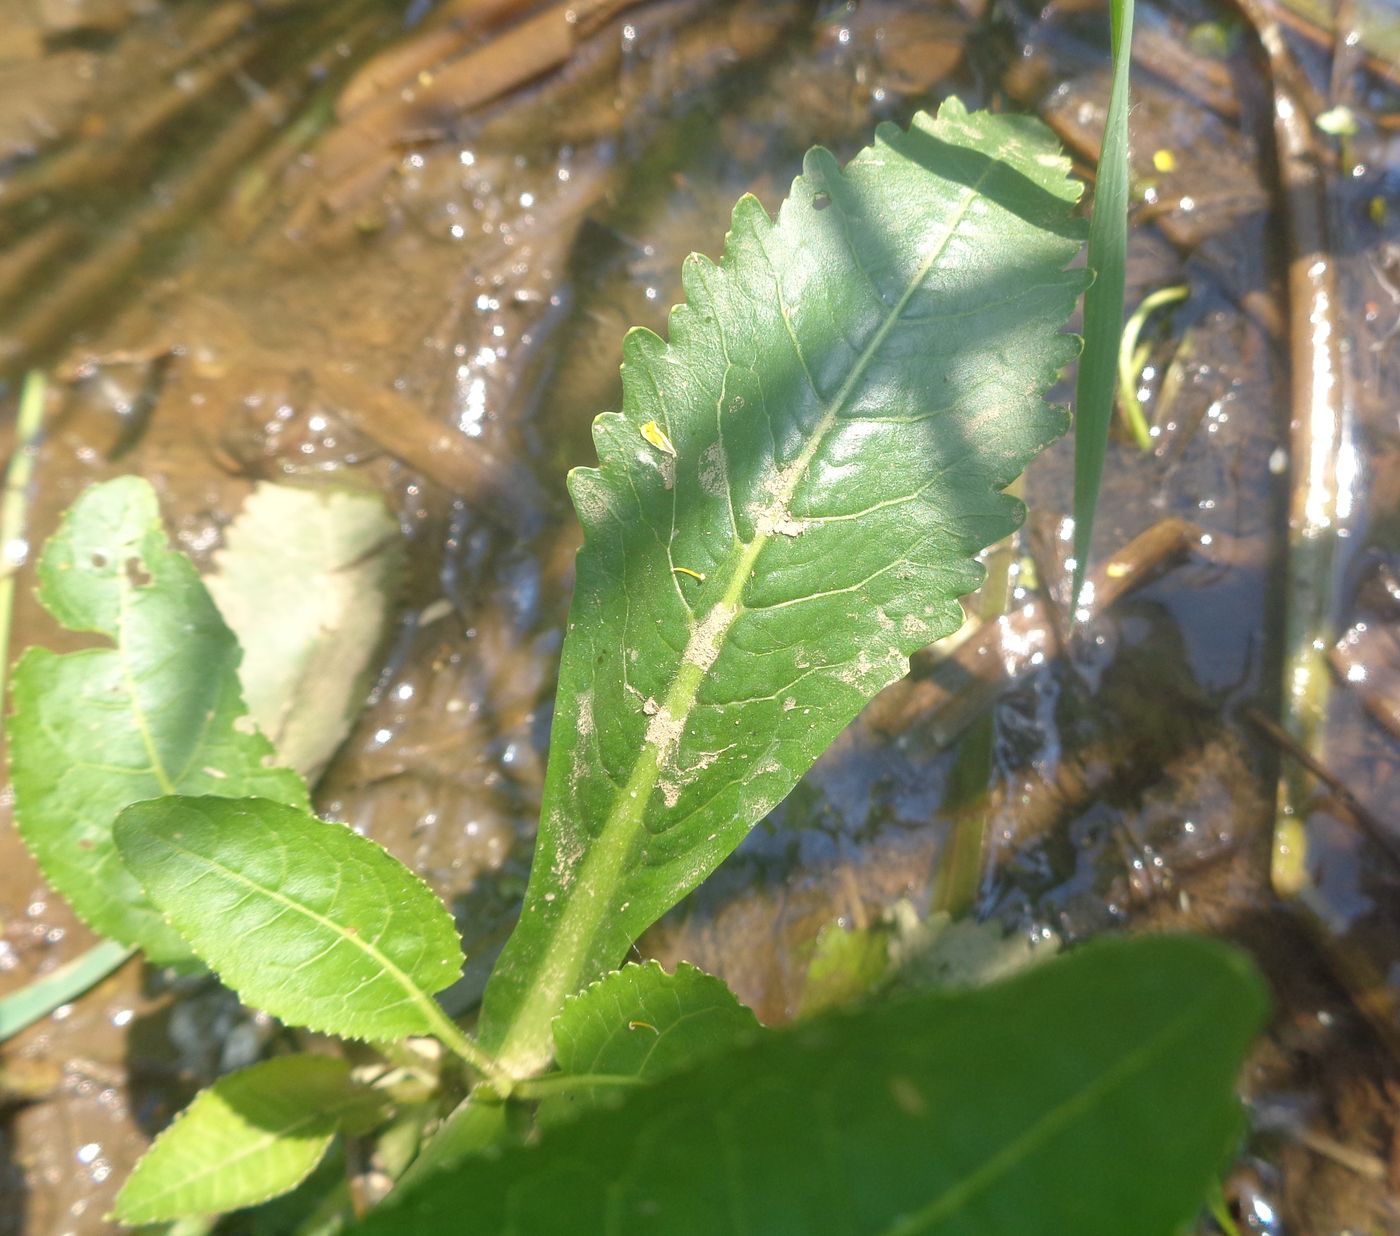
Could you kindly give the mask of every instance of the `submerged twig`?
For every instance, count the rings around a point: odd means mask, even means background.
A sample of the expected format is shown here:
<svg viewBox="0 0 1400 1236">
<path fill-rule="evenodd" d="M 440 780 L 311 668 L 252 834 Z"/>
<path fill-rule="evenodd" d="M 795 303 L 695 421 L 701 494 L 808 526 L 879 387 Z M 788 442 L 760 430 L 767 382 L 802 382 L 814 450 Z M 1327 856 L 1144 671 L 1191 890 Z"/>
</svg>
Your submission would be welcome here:
<svg viewBox="0 0 1400 1236">
<path fill-rule="evenodd" d="M 422 73 L 416 86 L 363 103 L 323 145 L 319 155 L 326 174 L 335 178 L 367 163 L 387 173 L 397 159 L 397 148 L 407 135 L 429 132 L 442 123 L 498 98 L 566 63 L 577 45 L 622 10 L 637 4 L 640 0 L 587 0 L 583 3 L 561 1 L 512 25 L 488 42 L 431 73 Z"/>
<path fill-rule="evenodd" d="M 1288 758 L 1297 762 L 1299 766 L 1328 787 L 1339 803 L 1378 847 L 1400 868 L 1400 846 L 1385 823 L 1377 818 L 1337 775 L 1312 752 L 1301 746 L 1290 734 L 1271 718 L 1251 707 L 1245 714 Z"/>
<path fill-rule="evenodd" d="M 975 905 L 985 863 L 988 810 L 987 789 L 993 772 L 996 719 L 995 709 L 987 708 L 971 723 L 951 772 L 943 806 L 951 821 L 936 877 L 931 909 L 959 919 Z M 988 556 L 986 578 L 974 602 L 976 620 L 991 625 L 1004 616 L 1010 597 L 1012 568 L 1019 536 L 1012 536 L 995 545 Z M 1021 495 L 1023 478 L 1019 478 L 1011 491 Z"/>
<path fill-rule="evenodd" d="M 69 328 L 90 314 L 94 305 L 102 304 L 106 290 L 130 273 L 153 242 L 186 224 L 200 209 L 224 191 L 234 173 L 302 101 L 323 75 L 328 65 L 319 63 L 295 68 L 229 124 L 188 172 L 168 185 L 146 209 L 135 212 L 105 236 L 84 259 L 55 279 L 42 296 L 13 321 L 0 345 L 0 372 L 19 370 L 38 356 Z M 310 33 L 313 45 L 322 46 L 329 35 L 362 32 L 370 28 L 362 17 L 349 21 L 365 4 L 365 0 L 339 7 Z M 333 48 L 326 56 L 339 56 Z"/>
<path fill-rule="evenodd" d="M 401 89 L 430 74 L 439 65 L 462 50 L 474 39 L 529 7 L 530 0 L 449 0 L 435 11 L 423 27 L 372 56 L 350 77 L 338 94 L 335 113 L 343 121 L 349 120 L 361 109 L 379 102 L 392 91 Z"/>
<path fill-rule="evenodd" d="M 72 191 L 122 174 L 140 154 L 151 152 L 154 138 L 246 65 L 262 44 L 257 38 L 248 38 L 221 51 L 203 65 L 181 71 L 164 89 L 139 103 L 117 119 L 110 130 L 98 138 L 73 145 L 60 152 L 25 167 L 0 184 L 0 204 L 11 209 L 37 196 Z"/>
</svg>

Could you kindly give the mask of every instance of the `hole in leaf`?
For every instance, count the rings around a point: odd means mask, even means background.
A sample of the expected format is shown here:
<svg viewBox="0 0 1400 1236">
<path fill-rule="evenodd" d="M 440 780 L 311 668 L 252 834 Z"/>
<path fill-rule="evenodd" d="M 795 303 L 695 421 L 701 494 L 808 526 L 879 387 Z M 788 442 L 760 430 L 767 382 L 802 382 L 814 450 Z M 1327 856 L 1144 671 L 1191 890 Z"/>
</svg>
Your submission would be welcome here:
<svg viewBox="0 0 1400 1236">
<path fill-rule="evenodd" d="M 125 570 L 128 581 L 133 587 L 142 588 L 150 585 L 153 581 L 153 577 L 145 568 L 141 560 L 135 556 L 127 558 L 125 565 Z"/>
<path fill-rule="evenodd" d="M 832 203 L 830 195 L 824 192 L 819 192 L 814 196 L 812 204 L 814 209 L 818 211 L 822 211 L 828 208 Z"/>
</svg>

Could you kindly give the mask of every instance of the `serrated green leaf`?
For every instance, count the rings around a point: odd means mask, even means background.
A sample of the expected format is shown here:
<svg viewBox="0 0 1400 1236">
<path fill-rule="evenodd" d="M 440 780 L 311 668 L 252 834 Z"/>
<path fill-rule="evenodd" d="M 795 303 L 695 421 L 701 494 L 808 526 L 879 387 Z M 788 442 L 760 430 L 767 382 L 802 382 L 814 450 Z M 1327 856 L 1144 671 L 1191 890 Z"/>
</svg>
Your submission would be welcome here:
<svg viewBox="0 0 1400 1236">
<path fill-rule="evenodd" d="M 1182 937 L 1096 943 L 1003 984 L 962 994 L 929 993 L 806 1022 L 629 1095 L 620 1106 L 544 1132 L 537 1147 L 506 1150 L 492 1160 L 472 1160 L 399 1196 L 358 1229 L 364 1236 L 422 1232 L 550 1234 L 643 1232 L 656 1236 L 710 1236 L 718 1232 L 835 1236 L 1170 1236 L 1192 1217 L 1233 1148 L 1242 1123 L 1233 1085 L 1246 1048 L 1265 1016 L 1263 985 L 1244 957 L 1214 942 Z"/>
<path fill-rule="evenodd" d="M 352 1082 L 350 1066 L 341 1060 L 311 1054 L 274 1058 L 229 1075 L 202 1091 L 158 1138 L 137 1165 L 117 1196 L 113 1216 L 126 1225 L 144 1224 L 219 1213 L 257 1204 L 295 1188 L 320 1162 L 346 1114 L 381 1105 L 381 1097 Z"/>
<path fill-rule="evenodd" d="M 346 827 L 267 800 L 204 798 L 163 798 L 129 807 L 119 818 L 114 832 L 122 858 L 155 903 L 198 955 L 245 1002 L 291 1024 L 352 1038 L 392 1040 L 408 1035 L 453 1033 L 433 995 L 457 979 L 464 959 L 451 917 L 428 887 L 378 845 Z"/>
<path fill-rule="evenodd" d="M 553 1026 L 556 1062 L 561 1072 L 579 1077 L 594 1076 L 652 1081 L 694 1065 L 706 1057 L 737 1045 L 762 1030 L 752 1011 L 740 1003 L 723 981 L 683 962 L 670 974 L 655 961 L 616 970 L 568 1000 Z M 612 1087 L 578 1087 L 550 1097 L 539 1109 L 542 1124 L 570 1117 L 596 1102 L 601 1093 L 617 1093 Z"/>
<path fill-rule="evenodd" d="M 225 533 L 224 546 L 214 555 L 215 571 L 205 581 L 221 613 L 244 649 L 240 678 L 251 714 L 276 747 L 281 761 L 314 782 L 345 736 L 362 704 L 371 657 L 383 634 L 387 615 L 387 591 L 403 562 L 399 527 L 377 494 L 338 489 L 311 489 L 265 483 L 257 485 Z"/>
<path fill-rule="evenodd" d="M 692 255 L 683 270 L 687 303 L 672 311 L 669 341 L 635 330 L 624 341 L 624 409 L 594 422 L 599 467 L 574 471 L 569 485 L 585 531 L 561 673 L 535 864 L 521 918 L 485 993 L 482 1039 L 515 1073 L 538 1070 L 550 1056 L 549 1023 L 567 995 L 619 963 L 634 938 L 718 865 L 877 691 L 907 673 L 907 656 L 962 623 L 957 599 L 981 581 L 974 555 L 1018 526 L 1022 505 L 1000 492 L 1067 423 L 1041 396 L 1078 345 L 1061 331 L 1084 280 L 1064 267 L 1080 249 L 1082 229 L 1071 213 L 1080 191 L 1048 130 L 1032 118 L 970 114 L 950 100 L 935 119 L 921 113 L 907 132 L 887 124 L 843 172 L 828 151 L 813 149 L 775 223 L 752 196 L 738 202 L 720 264 Z"/>
<path fill-rule="evenodd" d="M 17 828 L 48 879 L 95 930 L 122 943 L 139 946 L 156 962 L 189 960 L 187 947 L 160 917 L 118 858 L 111 834 L 115 817 L 128 804 L 166 794 L 254 795 L 306 807 L 305 783 L 291 770 L 273 767 L 274 749 L 249 720 L 237 677 L 239 649 L 188 559 L 168 546 L 153 490 L 143 479 L 125 476 L 86 490 L 67 512 L 38 562 L 39 600 L 67 629 L 107 636 L 115 646 L 59 655 L 44 649 L 28 649 L 14 673 L 8 735 Z"/>
</svg>

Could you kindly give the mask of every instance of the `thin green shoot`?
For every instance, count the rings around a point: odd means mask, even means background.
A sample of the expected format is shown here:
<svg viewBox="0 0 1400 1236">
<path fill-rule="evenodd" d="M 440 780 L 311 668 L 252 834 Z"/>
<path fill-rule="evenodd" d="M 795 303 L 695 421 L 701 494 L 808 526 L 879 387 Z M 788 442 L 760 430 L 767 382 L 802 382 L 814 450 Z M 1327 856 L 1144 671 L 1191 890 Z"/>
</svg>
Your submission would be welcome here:
<svg viewBox="0 0 1400 1236">
<path fill-rule="evenodd" d="M 579 1090 L 588 1090 L 599 1087 L 634 1088 L 649 1084 L 647 1079 L 639 1075 L 597 1074 L 568 1074 L 555 1072 L 539 1077 L 525 1079 L 515 1082 L 510 1097 L 520 1100 L 535 1100 Z"/>
<path fill-rule="evenodd" d="M 44 373 L 35 369 L 27 374 L 21 390 L 13 449 L 0 501 L 0 713 L 3 709 L 8 676 L 9 650 L 14 594 L 14 577 L 21 563 L 15 554 L 23 544 L 28 520 L 30 482 L 32 478 L 36 445 L 42 429 L 47 385 Z"/>
<path fill-rule="evenodd" d="M 1134 10 L 1133 0 L 1111 0 L 1113 78 L 1096 180 L 1089 236 L 1088 264 L 1095 277 L 1084 298 L 1084 347 L 1079 366 L 1076 393 L 1074 527 L 1074 565 L 1071 610 L 1076 612 L 1085 577 L 1117 383 L 1117 356 L 1122 332 L 1127 241 L 1127 216 L 1129 185 L 1128 142 L 1129 71 Z"/>
<path fill-rule="evenodd" d="M 1208 1203 L 1208 1209 L 1212 1218 L 1224 1236 L 1242 1236 L 1240 1229 L 1236 1223 L 1227 1206 L 1221 1186 L 1217 1183 L 1213 1187 Z"/>
<path fill-rule="evenodd" d="M 1184 300 L 1190 294 L 1188 285 L 1176 285 L 1159 289 L 1143 299 L 1124 327 L 1118 358 L 1119 409 L 1136 443 L 1143 452 L 1152 450 L 1152 437 L 1138 393 L 1138 383 L 1149 353 L 1149 344 L 1138 342 L 1147 320 L 1158 308 Z"/>
</svg>

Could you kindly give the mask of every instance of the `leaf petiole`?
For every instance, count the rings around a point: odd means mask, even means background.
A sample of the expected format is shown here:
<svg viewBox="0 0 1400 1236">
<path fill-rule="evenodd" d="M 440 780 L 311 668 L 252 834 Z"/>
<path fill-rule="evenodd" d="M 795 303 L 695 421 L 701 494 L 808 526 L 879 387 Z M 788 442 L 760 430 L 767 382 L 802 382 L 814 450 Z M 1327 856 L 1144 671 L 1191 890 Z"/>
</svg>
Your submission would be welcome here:
<svg viewBox="0 0 1400 1236">
<path fill-rule="evenodd" d="M 635 1088 L 649 1084 L 650 1079 L 637 1075 L 605 1074 L 571 1074 L 556 1072 L 544 1076 L 519 1080 L 513 1083 L 512 1097 L 527 1100 L 536 1100 L 581 1089 L 601 1087 Z"/>
<path fill-rule="evenodd" d="M 495 1059 L 477 1044 L 451 1020 L 434 1000 L 431 1010 L 424 1008 L 424 1012 L 431 1025 L 432 1033 L 447 1048 L 490 1082 L 503 1099 L 517 1092 L 514 1088 L 516 1084 L 505 1070 L 501 1068 Z"/>
</svg>

